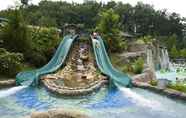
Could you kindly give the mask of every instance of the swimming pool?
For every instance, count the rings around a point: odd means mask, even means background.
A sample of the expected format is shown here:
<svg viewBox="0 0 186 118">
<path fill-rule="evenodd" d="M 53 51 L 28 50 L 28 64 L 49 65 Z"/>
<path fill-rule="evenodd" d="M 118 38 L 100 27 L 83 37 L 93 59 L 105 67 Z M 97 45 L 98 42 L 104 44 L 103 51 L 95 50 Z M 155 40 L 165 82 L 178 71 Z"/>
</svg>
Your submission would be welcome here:
<svg viewBox="0 0 186 118">
<path fill-rule="evenodd" d="M 6 96 L 1 96 L 0 101 L 0 112 L 1 118 L 12 118 L 13 115 L 16 118 L 20 118 L 28 115 L 32 112 L 37 110 L 40 111 L 47 110 L 53 108 L 69 108 L 78 109 L 82 111 L 95 118 L 140 118 L 184 118 L 185 116 L 186 103 L 179 101 L 172 100 L 164 96 L 159 95 L 146 90 L 141 89 L 137 88 L 131 88 L 133 89 L 118 87 L 120 88 L 109 91 L 106 87 L 92 94 L 87 96 L 75 97 L 61 97 L 51 94 L 42 87 L 38 88 L 31 88 L 27 87 L 29 88 L 24 88 L 18 91 L 14 94 Z M 1 90 L 1 92 L 5 90 Z"/>
</svg>

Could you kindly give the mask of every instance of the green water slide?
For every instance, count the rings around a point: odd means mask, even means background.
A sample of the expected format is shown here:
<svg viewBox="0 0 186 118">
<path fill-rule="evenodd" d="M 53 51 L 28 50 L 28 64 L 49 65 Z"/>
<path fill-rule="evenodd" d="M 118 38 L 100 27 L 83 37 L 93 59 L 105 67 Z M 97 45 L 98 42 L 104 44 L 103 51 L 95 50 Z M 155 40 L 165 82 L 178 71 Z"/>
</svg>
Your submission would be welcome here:
<svg viewBox="0 0 186 118">
<path fill-rule="evenodd" d="M 77 37 L 77 35 L 69 35 L 65 36 L 59 45 L 54 55 L 50 61 L 45 65 L 39 69 L 33 70 L 34 71 L 29 71 L 21 72 L 16 75 L 16 84 L 19 85 L 31 85 L 33 86 L 38 85 L 39 81 L 39 78 L 43 75 L 54 72 L 55 71 L 61 67 L 65 60 L 67 56 L 73 42 Z"/>
<path fill-rule="evenodd" d="M 131 85 L 131 79 L 128 75 L 121 72 L 115 69 L 112 65 L 109 58 L 105 48 L 104 43 L 100 36 L 97 36 L 96 39 L 92 38 L 93 47 L 95 56 L 96 58 L 96 62 L 101 72 L 108 76 L 109 76 L 110 80 L 115 83 L 123 86 L 130 87 Z"/>
</svg>

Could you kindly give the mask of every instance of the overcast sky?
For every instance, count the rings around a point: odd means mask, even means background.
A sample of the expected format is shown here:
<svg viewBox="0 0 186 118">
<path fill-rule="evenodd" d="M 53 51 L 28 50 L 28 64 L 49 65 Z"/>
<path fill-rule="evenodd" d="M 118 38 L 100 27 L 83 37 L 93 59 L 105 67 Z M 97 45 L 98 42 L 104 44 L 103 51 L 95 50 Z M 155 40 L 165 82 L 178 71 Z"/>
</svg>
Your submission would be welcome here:
<svg viewBox="0 0 186 118">
<path fill-rule="evenodd" d="M 124 3 L 129 3 L 133 5 L 135 5 L 138 1 L 142 1 L 143 3 L 147 3 L 153 5 L 155 9 L 167 9 L 169 13 L 170 12 L 175 12 L 180 14 L 181 16 L 186 17 L 186 0 L 112 0 L 115 1 L 122 1 Z M 5 9 L 11 6 L 15 6 L 16 2 L 16 1 L 20 1 L 18 0 L 0 0 L 0 10 Z M 85 0 L 63 0 L 61 1 L 76 2 L 81 2 L 81 3 Z M 37 4 L 37 3 L 42 0 L 31 0 L 33 4 Z M 96 1 L 100 1 L 107 2 L 111 0 L 98 0 Z M 56 0 L 51 0 L 54 1 L 58 1 Z"/>
</svg>

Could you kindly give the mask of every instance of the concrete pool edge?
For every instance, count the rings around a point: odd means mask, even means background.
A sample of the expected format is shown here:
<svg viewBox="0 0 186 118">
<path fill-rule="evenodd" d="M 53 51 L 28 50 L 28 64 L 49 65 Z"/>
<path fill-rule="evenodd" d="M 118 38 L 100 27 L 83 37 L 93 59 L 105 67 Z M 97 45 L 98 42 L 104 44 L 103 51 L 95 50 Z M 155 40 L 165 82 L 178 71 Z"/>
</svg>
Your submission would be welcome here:
<svg viewBox="0 0 186 118">
<path fill-rule="evenodd" d="M 15 79 L 9 79 L 7 80 L 0 80 L 0 89 L 5 88 L 17 86 L 16 85 Z"/>
<path fill-rule="evenodd" d="M 73 88 L 63 87 L 57 86 L 52 83 L 45 80 L 46 81 L 42 81 L 42 82 L 46 89 L 53 93 L 61 95 L 70 96 L 75 96 L 86 95 L 91 93 L 99 89 L 103 86 L 107 84 L 108 84 L 108 82 L 107 78 L 100 80 L 93 83 L 92 84 L 91 86 L 79 88 Z"/>
<path fill-rule="evenodd" d="M 135 87 L 149 90 L 153 92 L 156 92 L 158 94 L 164 95 L 170 98 L 180 100 L 186 101 L 186 93 L 181 92 L 176 90 L 170 89 L 162 89 L 155 86 L 153 86 L 147 83 L 141 82 L 135 82 L 133 81 L 134 88 Z"/>
<path fill-rule="evenodd" d="M 64 118 L 62 117 L 67 118 L 92 118 L 86 114 L 86 113 L 76 109 L 77 110 L 73 109 L 70 109 L 58 108 L 56 109 L 50 109 L 46 111 L 38 112 L 39 111 L 32 112 L 30 116 L 23 117 L 26 118 Z"/>
<path fill-rule="evenodd" d="M 140 88 L 144 89 L 149 90 L 158 94 L 160 94 L 168 97 L 174 99 L 186 101 L 186 93 L 181 92 L 173 89 L 167 89 L 167 88 L 165 89 L 159 88 L 155 86 L 150 85 L 149 83 L 151 80 L 155 80 L 157 79 L 156 76 L 155 72 L 151 69 L 147 67 L 148 68 L 144 69 L 143 73 L 135 75 L 133 77 L 132 83 L 134 87 Z"/>
</svg>

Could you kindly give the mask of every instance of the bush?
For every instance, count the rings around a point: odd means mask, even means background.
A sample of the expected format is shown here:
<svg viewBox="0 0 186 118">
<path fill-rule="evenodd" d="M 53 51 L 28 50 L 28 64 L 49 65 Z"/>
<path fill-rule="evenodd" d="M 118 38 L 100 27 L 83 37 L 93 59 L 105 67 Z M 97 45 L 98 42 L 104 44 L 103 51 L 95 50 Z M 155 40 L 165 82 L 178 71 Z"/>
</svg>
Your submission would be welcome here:
<svg viewBox="0 0 186 118">
<path fill-rule="evenodd" d="M 182 49 L 181 51 L 180 49 L 180 56 L 184 58 L 186 58 L 186 49 Z"/>
<path fill-rule="evenodd" d="M 122 51 L 127 50 L 128 46 L 126 41 L 124 41 L 120 40 L 118 49 L 120 49 L 117 51 Z"/>
<path fill-rule="evenodd" d="M 140 37 L 137 41 L 138 44 L 148 44 L 152 43 L 153 39 L 151 36 L 143 36 L 145 37 Z"/>
<path fill-rule="evenodd" d="M 120 44 L 119 28 L 119 16 L 113 9 L 109 9 L 105 11 L 103 11 L 98 15 L 100 15 L 100 19 L 97 25 L 96 30 L 97 31 L 101 33 L 103 37 L 104 41 L 106 45 L 107 47 L 108 45 L 109 50 L 113 52 L 118 52 L 116 51 L 120 50 L 120 46 L 119 42 Z"/>
<path fill-rule="evenodd" d="M 151 80 L 149 84 L 153 86 L 157 86 L 157 80 Z"/>
<path fill-rule="evenodd" d="M 171 48 L 170 55 L 173 59 L 174 57 L 174 59 L 179 57 L 179 53 L 175 45 Z"/>
<path fill-rule="evenodd" d="M 168 89 L 169 88 L 183 92 L 185 92 L 186 94 L 186 85 L 185 85 L 181 83 L 178 83 L 174 84 L 172 83 L 168 85 Z"/>
<path fill-rule="evenodd" d="M 50 50 L 54 48 L 55 48 L 55 47 L 59 42 L 59 34 L 56 28 L 50 28 L 40 27 L 36 27 L 30 26 L 31 38 L 32 50 L 34 50 L 40 52 L 48 52 L 48 50 Z"/>
<path fill-rule="evenodd" d="M 51 28 L 37 27 L 29 26 L 29 27 L 31 34 L 31 49 L 29 53 L 26 56 L 27 61 L 28 61 L 34 65 L 38 67 L 39 67 L 47 63 L 53 55 L 55 51 L 55 49 L 58 45 L 60 40 L 59 35 L 59 34 L 56 28 Z"/>
<path fill-rule="evenodd" d="M 9 77 L 15 77 L 16 74 L 20 71 L 21 71 L 22 64 L 21 63 L 23 60 L 23 55 L 20 53 L 11 53 L 2 48 L 0 48 L 0 73 L 3 75 L 5 75 Z"/>
<path fill-rule="evenodd" d="M 121 70 L 123 70 L 121 71 L 126 73 L 129 72 L 129 68 L 128 65 L 124 65 Z"/>
<path fill-rule="evenodd" d="M 27 26 L 24 21 L 22 16 L 19 10 L 15 10 L 13 11 L 12 11 L 9 17 L 9 20 L 6 26 L 3 27 L 1 32 L 0 37 L 2 39 L 3 43 L 3 47 L 7 49 L 8 51 L 15 52 L 27 53 L 27 49 L 28 51 L 30 48 L 30 35 Z"/>
<path fill-rule="evenodd" d="M 135 61 L 133 65 L 133 71 L 135 74 L 139 74 L 142 73 L 144 66 L 144 62 L 143 58 L 139 58 L 136 60 Z"/>
<path fill-rule="evenodd" d="M 30 61 L 28 62 L 37 67 L 40 67 L 46 64 L 47 62 L 47 60 L 45 56 L 41 54 L 36 52 L 32 52 L 29 56 L 28 58 L 27 56 L 27 60 Z"/>
</svg>

